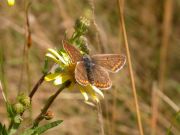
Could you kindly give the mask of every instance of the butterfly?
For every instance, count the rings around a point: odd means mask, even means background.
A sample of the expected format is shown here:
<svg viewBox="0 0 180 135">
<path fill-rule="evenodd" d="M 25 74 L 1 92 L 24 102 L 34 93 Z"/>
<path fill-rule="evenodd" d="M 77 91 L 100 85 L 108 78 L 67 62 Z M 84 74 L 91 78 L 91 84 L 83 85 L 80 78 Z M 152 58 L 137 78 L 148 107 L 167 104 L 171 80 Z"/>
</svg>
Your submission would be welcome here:
<svg viewBox="0 0 180 135">
<path fill-rule="evenodd" d="M 75 80 L 81 85 L 86 86 L 91 84 L 92 85 L 98 87 L 96 88 L 104 89 L 108 89 L 112 86 L 112 82 L 109 76 L 108 70 L 110 72 L 116 73 L 121 69 L 122 69 L 125 64 L 126 60 L 126 58 L 124 55 L 116 54 L 98 54 L 90 56 L 91 55 L 84 54 L 86 55 L 81 54 L 81 53 L 78 49 L 67 42 L 65 41 L 63 41 L 63 47 L 69 56 L 72 63 L 75 64 L 76 64 L 75 69 Z"/>
</svg>

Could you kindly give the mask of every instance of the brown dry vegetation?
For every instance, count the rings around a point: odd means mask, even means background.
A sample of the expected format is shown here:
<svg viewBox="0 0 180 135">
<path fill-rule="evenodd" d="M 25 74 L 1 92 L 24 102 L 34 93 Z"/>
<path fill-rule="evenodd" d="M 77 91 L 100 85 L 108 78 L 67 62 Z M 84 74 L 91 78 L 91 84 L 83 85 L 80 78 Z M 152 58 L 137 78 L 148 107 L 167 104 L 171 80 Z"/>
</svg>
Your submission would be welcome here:
<svg viewBox="0 0 180 135">
<path fill-rule="evenodd" d="M 124 42 L 120 25 L 118 1 L 102 0 L 66 0 L 31 0 L 31 5 L 29 13 L 31 33 L 32 35 L 32 45 L 29 51 L 29 66 L 30 88 L 28 85 L 28 75 L 24 67 L 22 82 L 20 78 L 22 70 L 23 58 L 23 47 L 25 43 L 25 12 L 24 1 L 18 1 L 14 7 L 8 7 L 5 1 L 0 0 L 0 48 L 1 66 L 4 70 L 3 75 L 5 79 L 4 83 L 8 93 L 8 97 L 13 101 L 19 91 L 28 92 L 38 80 L 41 76 L 41 70 L 43 66 L 44 56 L 48 47 L 57 48 L 61 47 L 61 41 L 64 37 L 64 33 L 67 29 L 68 34 L 71 34 L 75 20 L 86 13 L 87 9 L 94 8 L 94 24 L 92 23 L 89 31 L 87 37 L 91 49 L 91 53 L 125 53 Z M 142 122 L 145 135 L 149 135 L 156 130 L 156 135 L 164 135 L 172 123 L 171 132 L 175 135 L 180 135 L 180 124 L 175 118 L 180 106 L 180 45 L 180 4 L 179 0 L 174 0 L 171 5 L 171 0 L 150 0 L 146 1 L 140 0 L 125 1 L 124 12 L 125 22 L 130 50 L 140 108 Z M 133 95 L 130 83 L 130 76 L 128 72 L 128 63 L 126 66 L 117 74 L 111 74 L 113 85 L 112 89 L 108 91 L 104 91 L 105 99 L 101 100 L 104 123 L 105 135 L 137 135 L 139 134 Z M 45 133 L 47 135 L 96 135 L 100 134 L 100 126 L 98 119 L 96 108 L 90 106 L 84 103 L 82 95 L 76 90 L 72 92 L 65 90 L 59 96 L 50 109 L 55 113 L 55 119 L 62 119 L 65 121 L 60 126 Z M 32 109 L 32 113 L 26 113 L 24 123 L 28 123 L 31 118 L 35 118 L 39 112 L 47 98 L 57 88 L 46 82 L 44 82 L 35 96 L 33 102 Z M 7 117 L 2 98 L 0 94 L 0 121 L 7 124 Z M 157 124 L 152 118 L 156 111 L 153 107 L 159 104 L 157 119 Z M 162 71 L 162 63 L 166 69 Z M 169 21 L 163 18 L 168 18 L 169 15 Z M 166 2 L 168 3 L 164 9 Z"/>
</svg>

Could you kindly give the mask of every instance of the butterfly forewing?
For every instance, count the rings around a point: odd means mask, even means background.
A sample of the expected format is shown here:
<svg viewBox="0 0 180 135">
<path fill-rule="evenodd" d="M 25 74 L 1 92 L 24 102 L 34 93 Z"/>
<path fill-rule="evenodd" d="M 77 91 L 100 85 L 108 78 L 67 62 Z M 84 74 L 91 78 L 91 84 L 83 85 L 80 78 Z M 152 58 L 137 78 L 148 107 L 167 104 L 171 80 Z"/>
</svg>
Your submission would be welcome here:
<svg viewBox="0 0 180 135">
<path fill-rule="evenodd" d="M 96 54 L 98 55 L 94 55 L 92 56 L 92 60 L 95 64 L 99 65 L 112 72 L 116 72 L 120 70 L 124 65 L 126 61 L 126 57 L 124 55 L 114 54 Z"/>
<path fill-rule="evenodd" d="M 83 61 L 79 62 L 78 62 L 75 69 L 75 78 L 78 83 L 85 86 L 89 84 L 88 77 L 87 76 L 87 72 L 85 68 L 84 63 Z"/>
<path fill-rule="evenodd" d="M 63 41 L 63 47 L 68 54 L 70 58 L 72 63 L 76 64 L 77 62 L 82 60 L 82 56 L 79 50 L 76 49 L 76 48 L 65 41 Z"/>
<path fill-rule="evenodd" d="M 93 73 L 92 71 L 94 79 L 94 84 L 92 84 L 98 88 L 103 89 L 107 89 L 111 87 L 112 83 L 109 76 L 108 72 L 102 67 L 98 65 L 94 65 L 92 69 Z"/>
</svg>

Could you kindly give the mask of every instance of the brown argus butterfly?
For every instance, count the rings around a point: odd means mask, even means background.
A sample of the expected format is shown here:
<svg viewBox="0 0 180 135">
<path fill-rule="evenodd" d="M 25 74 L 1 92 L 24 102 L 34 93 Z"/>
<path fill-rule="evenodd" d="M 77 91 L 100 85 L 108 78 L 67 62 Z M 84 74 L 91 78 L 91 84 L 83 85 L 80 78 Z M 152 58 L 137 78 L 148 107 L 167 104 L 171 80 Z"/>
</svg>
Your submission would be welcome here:
<svg viewBox="0 0 180 135">
<path fill-rule="evenodd" d="M 102 54 L 92 55 L 91 57 L 88 55 L 82 55 L 78 49 L 77 49 L 73 46 L 69 44 L 65 41 L 63 41 L 63 46 L 65 50 L 68 54 L 73 64 L 76 64 L 75 71 L 75 78 L 78 83 L 85 86 L 90 84 L 96 86 L 97 88 L 104 89 L 109 89 L 112 85 L 112 83 L 110 79 L 108 71 L 112 72 L 114 73 L 119 71 L 124 65 L 126 61 L 126 57 L 124 55 L 114 54 Z"/>
</svg>

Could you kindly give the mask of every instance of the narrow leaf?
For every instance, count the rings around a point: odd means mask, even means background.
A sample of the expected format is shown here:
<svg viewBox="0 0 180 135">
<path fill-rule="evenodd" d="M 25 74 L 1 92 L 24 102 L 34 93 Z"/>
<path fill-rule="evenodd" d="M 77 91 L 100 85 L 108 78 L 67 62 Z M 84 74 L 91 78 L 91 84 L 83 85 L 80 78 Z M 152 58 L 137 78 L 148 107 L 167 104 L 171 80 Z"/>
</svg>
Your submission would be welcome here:
<svg viewBox="0 0 180 135">
<path fill-rule="evenodd" d="M 20 135 L 33 135 L 35 131 L 35 129 L 29 129 L 27 130 L 23 133 Z"/>
<path fill-rule="evenodd" d="M 0 135 L 8 135 L 8 132 L 5 126 L 6 125 L 2 125 L 0 122 Z"/>
<path fill-rule="evenodd" d="M 35 133 L 33 135 L 39 134 L 37 135 L 39 135 L 43 133 L 48 130 L 57 126 L 63 122 L 62 120 L 58 120 L 56 121 L 55 121 L 51 123 L 49 123 L 45 125 L 38 127 L 35 129 Z"/>
</svg>

